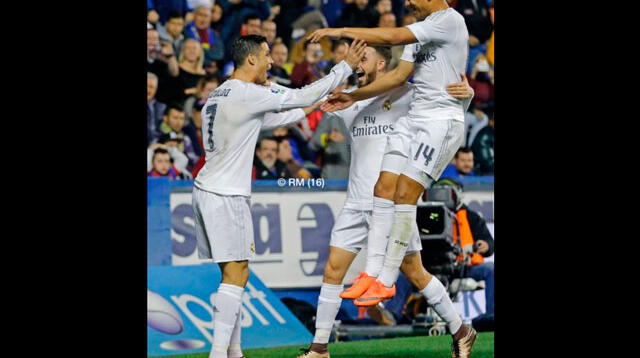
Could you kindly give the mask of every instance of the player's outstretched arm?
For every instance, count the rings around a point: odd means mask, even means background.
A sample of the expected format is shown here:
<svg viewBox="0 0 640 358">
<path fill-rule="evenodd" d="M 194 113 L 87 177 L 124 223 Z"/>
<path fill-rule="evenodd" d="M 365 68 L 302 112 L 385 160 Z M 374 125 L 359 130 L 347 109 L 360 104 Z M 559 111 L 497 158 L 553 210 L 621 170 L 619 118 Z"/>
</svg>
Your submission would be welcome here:
<svg viewBox="0 0 640 358">
<path fill-rule="evenodd" d="M 319 102 L 304 108 L 297 108 L 295 109 L 277 113 L 271 112 L 264 115 L 262 124 L 260 129 L 272 129 L 284 126 L 288 124 L 296 122 L 306 118 L 306 114 L 307 115 L 317 109 L 323 102 Z"/>
<path fill-rule="evenodd" d="M 356 39 L 350 47 L 347 54 L 346 58 L 338 64 L 332 68 L 330 74 L 300 89 L 289 90 L 287 95 L 282 102 L 282 109 L 287 109 L 311 106 L 336 88 L 349 77 L 357 66 L 364 54 L 364 50 L 367 46 L 366 42 Z"/>
<path fill-rule="evenodd" d="M 309 39 L 313 42 L 316 42 L 325 37 L 339 38 L 344 37 L 355 39 L 356 38 L 361 39 L 370 44 L 375 45 L 404 45 L 418 42 L 414 34 L 407 27 L 391 28 L 326 28 L 316 30 L 306 38 Z"/>
<path fill-rule="evenodd" d="M 326 102 L 320 107 L 324 111 L 332 112 L 346 108 L 350 106 L 355 102 L 374 97 L 399 86 L 403 85 L 413 73 L 414 64 L 411 62 L 400 60 L 396 68 L 368 85 L 349 93 L 340 93 L 330 96 Z"/>
</svg>

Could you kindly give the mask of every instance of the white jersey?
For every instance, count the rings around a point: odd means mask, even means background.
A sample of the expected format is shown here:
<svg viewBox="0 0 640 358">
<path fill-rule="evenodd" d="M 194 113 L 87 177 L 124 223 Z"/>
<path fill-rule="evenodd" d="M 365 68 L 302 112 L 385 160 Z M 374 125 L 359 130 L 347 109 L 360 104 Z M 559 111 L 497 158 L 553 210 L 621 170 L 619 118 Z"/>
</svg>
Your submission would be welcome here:
<svg viewBox="0 0 640 358">
<path fill-rule="evenodd" d="M 300 109 L 283 113 L 269 113 L 295 108 L 310 106 L 346 80 L 353 70 L 343 61 L 332 68 L 329 75 L 301 89 L 285 89 L 281 86 L 273 85 L 269 87 L 233 79 L 228 80 L 210 94 L 201 112 L 203 141 L 206 157 L 206 162 L 195 179 L 194 184 L 199 189 L 223 195 L 234 195 L 251 196 L 251 175 L 254 153 L 259 132 L 262 127 L 279 127 L 300 119 Z"/>
<path fill-rule="evenodd" d="M 387 140 L 387 134 L 391 132 L 400 117 L 406 116 L 414 93 L 414 85 L 406 82 L 404 85 L 391 90 L 380 95 L 363 101 L 357 102 L 352 106 L 343 110 L 330 113 L 344 121 L 349 133 L 349 140 L 351 147 L 351 158 L 347 194 L 347 200 L 344 208 L 362 210 L 373 210 L 373 197 L 374 187 L 379 175 Z"/>
<path fill-rule="evenodd" d="M 409 118 L 444 119 L 452 118 L 458 121 L 464 122 L 464 113 L 470 102 L 470 99 L 464 100 L 457 99 L 446 93 L 446 88 L 449 84 L 461 82 L 461 74 L 465 73 L 468 54 L 468 31 L 463 17 L 453 7 L 430 14 L 422 21 L 407 26 L 419 42 L 406 45 L 403 53 L 400 59 L 406 61 L 414 63 L 413 81 L 416 86 L 416 94 L 409 112 Z"/>
</svg>

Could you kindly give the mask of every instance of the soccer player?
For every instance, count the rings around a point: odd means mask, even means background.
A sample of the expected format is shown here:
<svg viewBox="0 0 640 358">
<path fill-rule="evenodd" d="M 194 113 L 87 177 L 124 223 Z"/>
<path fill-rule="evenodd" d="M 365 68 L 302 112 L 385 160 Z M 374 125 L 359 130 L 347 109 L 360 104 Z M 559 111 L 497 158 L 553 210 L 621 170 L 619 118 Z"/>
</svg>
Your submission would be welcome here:
<svg viewBox="0 0 640 358">
<path fill-rule="evenodd" d="M 445 0 L 407 0 L 407 7 L 419 21 L 405 27 L 395 28 L 364 28 L 320 29 L 313 32 L 309 37 L 313 42 L 325 37 L 358 37 L 370 44 L 406 45 L 397 67 L 378 81 L 350 93 L 342 93 L 331 96 L 323 108 L 327 110 L 343 109 L 358 101 L 373 97 L 404 84 L 412 74 L 415 87 L 415 92 L 407 118 L 408 128 L 398 127 L 396 133 L 390 135 L 382 164 L 381 171 L 374 189 L 374 196 L 380 210 L 374 209 L 369 240 L 370 244 L 388 236 L 388 241 L 383 267 L 375 280 L 358 280 L 356 289 L 364 292 L 355 301 L 356 305 L 373 305 L 395 295 L 395 284 L 401 263 L 407 250 L 416 216 L 417 200 L 433 181 L 437 180 L 464 140 L 464 111 L 469 102 L 445 93 L 446 84 L 456 82 L 460 73 L 464 73 L 468 52 L 468 34 L 463 17 L 448 5 Z M 448 327 L 453 336 L 453 357 L 469 357 L 477 333 L 470 325 L 463 325 L 442 283 L 429 274 L 429 281 L 424 291 L 427 300 L 439 315 L 448 322 Z"/>
<path fill-rule="evenodd" d="M 214 333 L 210 358 L 243 357 L 240 346 L 240 311 L 243 291 L 248 279 L 248 261 L 254 256 L 255 250 L 249 200 L 251 192 L 251 175 L 253 155 L 260 129 L 266 127 L 277 127 L 299 120 L 300 107 L 310 106 L 326 95 L 351 75 L 364 51 L 365 45 L 363 41 L 355 41 L 345 60 L 335 66 L 327 76 L 301 89 L 290 89 L 272 84 L 266 87 L 267 71 L 273 62 L 265 37 L 257 35 L 247 35 L 235 40 L 231 50 L 236 69 L 229 79 L 210 94 L 202 110 L 203 138 L 206 154 L 206 162 L 194 180 L 193 199 L 198 254 L 200 259 L 208 259 L 219 264 L 222 274 L 222 279 L 214 303 Z M 294 108 L 298 109 L 281 113 L 276 112 Z"/>
<path fill-rule="evenodd" d="M 367 243 L 372 215 L 379 214 L 380 210 L 393 211 L 373 196 L 374 188 L 383 159 L 388 134 L 408 125 L 406 115 L 409 110 L 415 87 L 409 83 L 404 84 L 380 95 L 358 103 L 343 110 L 327 113 L 334 119 L 343 120 L 349 131 L 349 139 L 351 146 L 351 159 L 346 202 L 336 221 L 332 230 L 329 256 L 325 269 L 317 307 L 315 337 L 309 349 L 297 358 L 329 358 L 329 353 L 327 348 L 331 330 L 343 298 L 357 299 L 363 292 L 356 292 L 357 288 L 364 285 L 356 285 L 342 293 L 344 276 L 358 253 L 366 244 L 368 255 L 365 271 L 356 280 L 361 281 L 373 280 L 382 267 L 387 243 L 386 236 L 376 242 Z M 390 47 L 368 46 L 356 70 L 359 86 L 363 87 L 375 81 L 384 78 L 392 58 Z M 416 221 L 414 222 L 407 250 L 400 269 L 418 289 L 424 291 L 430 277 L 422 265 L 420 253 L 421 245 Z M 473 97 L 473 91 L 466 81 L 447 86 L 447 89 L 467 98 Z"/>
</svg>

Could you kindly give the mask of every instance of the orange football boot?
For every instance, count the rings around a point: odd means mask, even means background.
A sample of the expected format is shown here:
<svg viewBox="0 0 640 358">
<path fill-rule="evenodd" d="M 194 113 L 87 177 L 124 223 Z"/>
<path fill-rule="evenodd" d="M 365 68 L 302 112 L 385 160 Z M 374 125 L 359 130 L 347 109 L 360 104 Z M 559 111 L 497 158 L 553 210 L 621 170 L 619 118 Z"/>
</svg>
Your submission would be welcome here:
<svg viewBox="0 0 640 358">
<path fill-rule="evenodd" d="M 354 284 L 350 287 L 341 292 L 339 296 L 345 299 L 355 299 L 361 296 L 370 286 L 377 279 L 374 277 L 368 276 L 366 272 L 360 272 L 360 275 L 353 280 Z"/>
<path fill-rule="evenodd" d="M 383 300 L 391 298 L 395 296 L 396 292 L 396 288 L 395 284 L 389 288 L 384 286 L 384 285 L 381 281 L 376 279 L 362 295 L 358 298 L 354 300 L 354 304 L 359 307 L 376 305 Z"/>
</svg>

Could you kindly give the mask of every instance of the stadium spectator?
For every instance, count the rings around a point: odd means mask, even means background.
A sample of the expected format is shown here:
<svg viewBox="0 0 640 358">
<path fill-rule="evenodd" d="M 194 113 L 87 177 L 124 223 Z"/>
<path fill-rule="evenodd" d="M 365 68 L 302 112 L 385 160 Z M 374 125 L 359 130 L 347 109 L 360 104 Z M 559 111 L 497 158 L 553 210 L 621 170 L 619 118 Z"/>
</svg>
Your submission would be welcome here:
<svg viewBox="0 0 640 358">
<path fill-rule="evenodd" d="M 217 2 L 212 6 L 211 11 L 211 28 L 216 32 L 219 37 L 220 35 L 223 27 L 223 14 L 224 14 L 222 6 Z"/>
<path fill-rule="evenodd" d="M 181 88 L 185 96 L 195 94 L 198 81 L 206 74 L 204 67 L 204 52 L 199 42 L 193 39 L 187 39 L 183 45 L 183 48 L 179 58 L 180 72 L 179 77 L 181 84 Z"/>
<path fill-rule="evenodd" d="M 164 25 L 169 18 L 169 15 L 172 11 L 188 15 L 186 16 L 191 17 L 191 13 L 192 9 L 189 5 L 188 0 L 147 0 L 148 14 L 148 21 L 154 24 L 158 22 Z M 156 22 L 150 20 L 157 19 Z"/>
<path fill-rule="evenodd" d="M 158 85 L 158 77 L 154 74 L 150 72 L 147 72 L 147 122 L 148 140 L 147 145 L 148 145 L 156 140 L 160 134 L 160 127 L 163 115 L 166 108 L 166 105 L 156 100 L 155 97 Z"/>
<path fill-rule="evenodd" d="M 148 173 L 148 177 L 168 177 L 172 180 L 181 179 L 191 179 L 191 176 L 183 173 L 174 166 L 172 157 L 168 150 L 164 148 L 159 147 L 152 150 L 152 154 L 151 159 L 152 164 L 151 169 Z"/>
<path fill-rule="evenodd" d="M 271 56 L 273 60 L 272 66 L 270 70 L 268 71 L 270 80 L 287 87 L 291 87 L 292 83 L 289 75 L 283 66 L 287 61 L 288 55 L 288 48 L 284 43 L 280 42 L 274 44 L 271 50 Z"/>
<path fill-rule="evenodd" d="M 375 10 L 368 6 L 369 0 L 356 0 L 351 4 L 345 6 L 342 12 L 341 16 L 337 22 L 337 27 L 375 27 L 378 22 L 379 15 Z"/>
<path fill-rule="evenodd" d="M 375 5 L 374 9 L 380 16 L 386 13 L 392 13 L 393 9 L 391 0 L 378 0 Z M 395 14 L 394 16 L 394 22 L 395 20 Z M 391 27 L 395 27 L 395 25 Z"/>
<path fill-rule="evenodd" d="M 487 47 L 486 56 L 489 63 L 493 68 L 494 64 L 494 30 L 492 30 L 490 39 L 487 43 Z M 494 24 L 494 3 L 492 0 L 489 8 L 490 16 L 490 17 L 492 25 Z"/>
<path fill-rule="evenodd" d="M 484 126 L 488 125 L 489 118 L 486 113 L 479 109 L 473 107 L 473 109 L 465 113 L 465 130 L 466 146 L 470 147 L 478 133 Z"/>
<path fill-rule="evenodd" d="M 277 37 L 282 38 L 283 42 L 289 47 L 292 39 L 293 23 L 303 15 L 308 5 L 308 0 L 273 0 L 272 2 L 274 6 L 280 6 L 279 14 L 273 19 L 277 26 Z"/>
<path fill-rule="evenodd" d="M 493 27 L 490 17 L 489 10 L 489 6 L 486 0 L 458 0 L 455 8 L 464 18 L 469 34 L 469 45 L 472 47 L 483 44 L 490 38 Z"/>
<path fill-rule="evenodd" d="M 344 60 L 348 51 L 350 44 L 350 39 L 340 39 L 332 43 L 331 52 L 331 60 L 325 65 L 324 69 L 324 73 L 326 74 L 330 73 L 331 69 L 337 64 Z"/>
<path fill-rule="evenodd" d="M 294 125 L 292 125 L 285 127 L 279 127 L 272 130 L 271 134 L 278 142 L 287 141 L 291 150 L 292 156 L 300 165 L 304 165 L 308 161 L 313 161 L 315 157 L 314 153 L 308 148 L 308 144 L 298 127 Z"/>
<path fill-rule="evenodd" d="M 163 122 L 161 125 L 161 132 L 171 136 L 171 138 L 175 138 L 180 141 L 177 145 L 178 149 L 185 154 L 186 154 L 189 160 L 189 164 L 186 168 L 190 168 L 198 161 L 199 157 L 189 136 L 185 135 L 183 128 L 185 124 L 185 116 L 182 107 L 177 106 L 174 104 L 169 104 L 163 117 Z M 161 135 L 160 138 L 167 138 L 165 137 Z"/>
<path fill-rule="evenodd" d="M 194 10 L 194 21 L 188 24 L 185 30 L 187 38 L 195 39 L 200 43 L 205 55 L 204 58 L 204 67 L 214 72 L 217 68 L 217 61 L 223 60 L 225 53 L 225 47 L 221 38 L 211 27 L 211 22 L 212 18 L 211 13 L 211 8 L 206 6 L 201 6 Z"/>
<path fill-rule="evenodd" d="M 256 15 L 260 19 L 267 19 L 271 11 L 271 2 L 262 0 L 222 0 L 218 1 L 222 7 L 223 13 L 223 26 L 220 34 L 226 47 L 230 47 L 234 40 L 241 36 L 249 33 L 242 33 L 244 25 L 248 20 L 247 15 Z M 225 63 L 231 60 L 230 53 L 226 53 L 225 59 Z"/>
<path fill-rule="evenodd" d="M 303 47 L 304 53 L 304 61 L 295 65 L 292 71 L 291 78 L 293 88 L 299 88 L 311 83 L 323 77 L 323 74 L 318 64 L 323 55 L 322 46 L 318 43 L 312 43 L 305 40 Z"/>
<path fill-rule="evenodd" d="M 494 79 L 493 72 L 485 56 L 481 54 L 477 56 L 472 70 L 468 80 L 470 85 L 474 90 L 475 94 L 472 103 L 475 109 L 490 110 L 494 107 L 494 84 L 493 86 Z"/>
<path fill-rule="evenodd" d="M 378 27 L 396 27 L 396 16 L 391 12 L 386 12 L 381 15 L 378 23 Z M 389 70 L 394 69 L 397 65 L 399 60 L 402 55 L 404 49 L 404 45 L 391 46 L 392 58 L 389 64 Z"/>
<path fill-rule="evenodd" d="M 180 53 L 181 51 L 182 44 L 184 40 L 183 30 L 185 25 L 183 15 L 180 13 L 173 11 L 168 15 L 168 19 L 164 25 L 160 24 L 157 25 L 157 29 L 161 40 L 166 41 L 172 44 L 174 53 Z"/>
<path fill-rule="evenodd" d="M 403 16 L 402 26 L 405 27 L 416 22 L 418 20 L 410 13 L 408 13 Z"/>
<path fill-rule="evenodd" d="M 154 73 L 161 80 L 170 77 L 174 77 L 178 75 L 179 69 L 171 44 L 166 42 L 160 42 L 158 31 L 154 29 L 147 29 L 147 55 L 148 71 Z"/>
<path fill-rule="evenodd" d="M 270 20 L 265 20 L 261 25 L 261 35 L 265 37 L 266 37 L 269 46 L 271 49 L 273 45 L 276 38 L 277 28 L 276 23 Z"/>
<path fill-rule="evenodd" d="M 254 164 L 252 172 L 252 180 L 272 180 L 281 178 L 304 177 L 308 178 L 311 175 L 304 175 L 307 171 L 291 157 L 291 149 L 286 141 L 278 143 L 277 139 L 270 137 L 260 140 L 254 160 Z"/>
<path fill-rule="evenodd" d="M 334 120 L 330 118 L 325 118 L 329 115 L 325 114 L 319 122 L 315 132 L 309 143 L 310 149 L 314 151 L 321 157 L 322 164 L 321 177 L 327 179 L 347 179 L 349 174 L 350 154 L 346 139 L 349 135 L 347 128 L 342 120 Z"/>
<path fill-rule="evenodd" d="M 471 145 L 475 159 L 475 165 L 474 170 L 479 175 L 493 175 L 494 171 L 494 114 L 492 113 L 489 118 L 488 124 L 479 131 Z"/>
<path fill-rule="evenodd" d="M 193 122 L 197 116 L 197 121 L 200 121 L 200 111 L 207 99 L 209 94 L 219 86 L 223 82 L 218 74 L 207 74 L 198 80 L 196 87 L 195 92 L 186 99 L 184 103 L 184 111 L 187 122 Z"/>
<path fill-rule="evenodd" d="M 241 35 L 262 35 L 262 22 L 259 16 L 254 14 L 250 14 L 245 17 L 241 31 Z"/>
<path fill-rule="evenodd" d="M 378 26 L 379 27 L 396 27 L 396 19 L 395 15 L 391 12 L 387 12 L 382 14 L 381 14 L 379 19 Z"/>
<path fill-rule="evenodd" d="M 147 71 L 155 74 L 158 78 L 158 84 L 156 94 L 156 98 L 161 102 L 166 103 L 169 98 L 172 89 L 170 82 L 172 82 L 174 77 L 178 76 L 179 72 L 179 66 L 171 44 L 167 42 L 160 42 L 158 31 L 152 28 L 147 30 Z"/>
<path fill-rule="evenodd" d="M 456 153 L 452 161 L 445 169 L 441 175 L 442 178 L 448 178 L 456 180 L 460 180 L 462 178 L 475 176 L 473 172 L 474 164 L 473 158 L 473 154 L 472 150 L 468 147 L 460 147 Z"/>
</svg>

